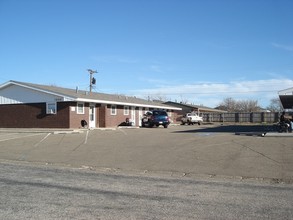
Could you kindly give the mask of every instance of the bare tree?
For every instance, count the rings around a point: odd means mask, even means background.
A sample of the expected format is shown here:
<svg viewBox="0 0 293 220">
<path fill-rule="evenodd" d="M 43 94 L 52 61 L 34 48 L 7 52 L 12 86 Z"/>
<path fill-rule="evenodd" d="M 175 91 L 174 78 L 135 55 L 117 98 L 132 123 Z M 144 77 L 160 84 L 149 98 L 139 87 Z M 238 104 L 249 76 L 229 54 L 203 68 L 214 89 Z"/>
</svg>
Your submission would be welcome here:
<svg viewBox="0 0 293 220">
<path fill-rule="evenodd" d="M 184 97 L 181 93 L 180 96 L 180 103 L 185 104 L 186 104 L 190 101 L 188 99 L 184 98 Z"/>
<path fill-rule="evenodd" d="M 229 112 L 253 112 L 259 110 L 258 101 L 254 100 L 239 100 L 239 101 L 232 99 L 234 98 L 228 97 L 230 98 L 225 98 L 220 104 L 220 109 L 225 110 Z"/>
<path fill-rule="evenodd" d="M 168 101 L 168 97 L 167 96 L 163 94 L 158 93 L 156 94 L 150 95 L 145 98 L 150 101 L 152 100 L 153 101 L 157 101 L 164 102 Z"/>
<path fill-rule="evenodd" d="M 280 112 L 284 110 L 281 102 L 279 98 L 278 97 L 276 98 L 272 98 L 270 101 L 270 105 L 266 108 L 269 110 L 273 112 Z"/>
<path fill-rule="evenodd" d="M 230 112 L 231 112 L 235 111 L 236 107 L 236 100 L 232 99 L 234 98 L 228 97 L 230 98 L 226 98 L 220 103 L 219 108 L 219 109 L 224 110 Z"/>
<path fill-rule="evenodd" d="M 237 108 L 234 110 L 237 110 L 239 112 L 254 112 L 258 110 L 259 109 L 258 102 L 255 100 L 240 100 L 242 101 L 237 101 Z"/>
</svg>

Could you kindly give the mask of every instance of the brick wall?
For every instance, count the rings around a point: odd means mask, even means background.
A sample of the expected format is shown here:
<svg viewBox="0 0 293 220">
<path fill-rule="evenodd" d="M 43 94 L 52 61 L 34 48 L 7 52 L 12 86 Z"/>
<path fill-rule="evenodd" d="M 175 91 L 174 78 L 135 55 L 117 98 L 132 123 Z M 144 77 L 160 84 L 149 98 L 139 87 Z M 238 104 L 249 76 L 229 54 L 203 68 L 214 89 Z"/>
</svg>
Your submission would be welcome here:
<svg viewBox="0 0 293 220">
<path fill-rule="evenodd" d="M 0 127 L 7 128 L 69 128 L 69 116 L 68 112 L 69 110 L 68 103 L 57 103 L 57 114 L 46 114 L 46 103 L 19 104 L 0 105 Z"/>
<path fill-rule="evenodd" d="M 77 102 L 73 102 L 69 103 L 69 110 L 70 124 L 70 128 L 82 128 L 81 121 L 84 120 L 88 123 L 89 123 L 89 103 L 84 103 L 84 114 L 78 114 L 77 111 Z"/>
<path fill-rule="evenodd" d="M 131 111 L 129 108 L 129 115 L 124 115 L 124 106 L 116 106 L 116 115 L 111 115 L 111 105 L 107 105 L 105 109 L 105 126 L 108 127 L 116 127 L 123 122 L 125 122 L 127 117 L 131 119 Z"/>
<path fill-rule="evenodd" d="M 46 103 L 18 104 L 0 105 L 0 127 L 7 128 L 81 128 L 81 120 L 86 120 L 89 124 L 89 103 L 85 103 L 84 108 L 84 114 L 77 114 L 77 102 L 58 102 L 57 105 L 57 114 L 46 114 Z M 127 120 L 125 119 L 127 118 L 131 119 L 131 108 L 129 108 L 129 114 L 124 116 L 124 106 L 116 106 L 116 115 L 111 115 L 111 105 L 97 104 L 96 107 L 96 127 L 116 127 Z M 135 108 L 135 126 L 139 126 L 139 108 Z M 176 123 L 177 116 L 177 112 L 171 112 L 172 120 Z M 147 109 L 143 108 L 142 113 Z"/>
</svg>

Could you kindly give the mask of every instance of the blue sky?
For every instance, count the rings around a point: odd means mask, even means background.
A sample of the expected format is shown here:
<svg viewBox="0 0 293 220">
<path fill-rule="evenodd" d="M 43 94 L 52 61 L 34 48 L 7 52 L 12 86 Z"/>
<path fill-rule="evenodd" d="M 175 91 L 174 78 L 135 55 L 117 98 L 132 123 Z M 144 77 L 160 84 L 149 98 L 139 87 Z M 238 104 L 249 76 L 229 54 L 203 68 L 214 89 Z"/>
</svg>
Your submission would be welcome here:
<svg viewBox="0 0 293 220">
<path fill-rule="evenodd" d="M 162 98 L 174 101 L 186 101 L 215 108 L 224 98 L 231 97 L 237 100 L 257 100 L 262 107 L 268 106 L 271 98 L 277 98 L 277 91 L 293 87 L 293 0 L 287 0 L 24 0 L 0 0 L 0 83 L 12 80 L 61 86 L 71 88 L 89 89 L 89 76 L 87 69 L 98 70 L 95 76 L 97 83 L 94 91 L 115 94 L 122 94 L 146 98 Z"/>
</svg>

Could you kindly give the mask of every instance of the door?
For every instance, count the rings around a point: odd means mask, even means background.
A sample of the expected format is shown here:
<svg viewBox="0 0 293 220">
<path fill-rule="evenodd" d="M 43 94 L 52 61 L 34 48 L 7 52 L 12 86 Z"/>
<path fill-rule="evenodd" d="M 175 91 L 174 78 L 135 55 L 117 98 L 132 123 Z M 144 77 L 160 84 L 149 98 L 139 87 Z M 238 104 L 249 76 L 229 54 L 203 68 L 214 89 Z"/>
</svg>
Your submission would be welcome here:
<svg viewBox="0 0 293 220">
<path fill-rule="evenodd" d="M 131 121 L 135 127 L 136 123 L 136 117 L 135 112 L 135 110 L 136 112 L 135 107 L 131 107 Z"/>
<path fill-rule="evenodd" d="M 142 121 L 143 115 L 142 108 L 139 108 L 139 124 L 140 128 L 142 125 Z"/>
<path fill-rule="evenodd" d="M 89 128 L 95 128 L 96 126 L 96 122 L 95 111 L 95 107 L 94 105 L 90 105 L 89 108 Z"/>
</svg>

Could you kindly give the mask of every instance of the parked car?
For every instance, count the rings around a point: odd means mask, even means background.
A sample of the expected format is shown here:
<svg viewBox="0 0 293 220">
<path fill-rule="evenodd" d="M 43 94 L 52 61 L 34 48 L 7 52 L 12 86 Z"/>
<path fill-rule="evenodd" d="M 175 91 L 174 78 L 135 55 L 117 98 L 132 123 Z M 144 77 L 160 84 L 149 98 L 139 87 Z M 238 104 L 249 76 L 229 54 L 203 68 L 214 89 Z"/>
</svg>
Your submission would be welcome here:
<svg viewBox="0 0 293 220">
<path fill-rule="evenodd" d="M 194 112 L 190 113 L 188 113 L 184 116 L 182 117 L 181 122 L 183 126 L 185 124 L 192 125 L 196 123 L 199 125 L 203 122 L 203 118 L 196 113 Z"/>
<path fill-rule="evenodd" d="M 162 110 L 152 110 L 154 111 L 149 111 L 145 113 L 143 118 L 142 119 L 142 127 L 150 127 L 162 125 L 165 128 L 167 128 L 170 123 L 170 120 L 166 111 Z"/>
</svg>

